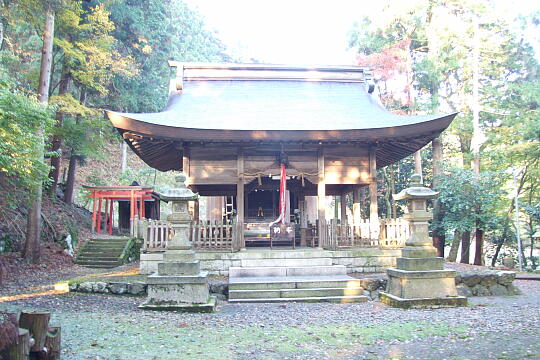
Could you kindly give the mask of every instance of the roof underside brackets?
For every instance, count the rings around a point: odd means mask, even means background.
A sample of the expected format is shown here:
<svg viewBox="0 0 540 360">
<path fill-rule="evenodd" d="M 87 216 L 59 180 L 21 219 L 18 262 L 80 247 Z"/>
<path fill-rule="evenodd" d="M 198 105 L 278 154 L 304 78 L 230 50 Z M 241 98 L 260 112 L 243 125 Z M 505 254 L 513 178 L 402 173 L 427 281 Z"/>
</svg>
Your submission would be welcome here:
<svg viewBox="0 0 540 360">
<path fill-rule="evenodd" d="M 178 92 L 183 90 L 184 64 L 169 60 L 169 66 L 172 67 L 176 67 L 176 77 L 175 79 L 171 79 L 169 88 L 169 92 L 170 94 Z"/>
</svg>

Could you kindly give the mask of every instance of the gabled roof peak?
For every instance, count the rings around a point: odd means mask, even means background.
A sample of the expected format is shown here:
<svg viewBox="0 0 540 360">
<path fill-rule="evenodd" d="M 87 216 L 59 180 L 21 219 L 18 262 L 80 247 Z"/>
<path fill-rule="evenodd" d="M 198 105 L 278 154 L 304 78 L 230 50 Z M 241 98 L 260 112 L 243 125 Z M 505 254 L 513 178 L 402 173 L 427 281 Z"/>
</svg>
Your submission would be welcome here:
<svg viewBox="0 0 540 360">
<path fill-rule="evenodd" d="M 177 68 L 177 80 L 187 81 L 194 80 L 286 80 L 309 81 L 328 81 L 351 82 L 364 82 L 371 77 L 371 72 L 369 68 L 350 65 L 299 66 L 291 65 L 265 64 L 246 64 L 224 63 L 187 63 L 169 60 L 169 66 Z"/>
</svg>

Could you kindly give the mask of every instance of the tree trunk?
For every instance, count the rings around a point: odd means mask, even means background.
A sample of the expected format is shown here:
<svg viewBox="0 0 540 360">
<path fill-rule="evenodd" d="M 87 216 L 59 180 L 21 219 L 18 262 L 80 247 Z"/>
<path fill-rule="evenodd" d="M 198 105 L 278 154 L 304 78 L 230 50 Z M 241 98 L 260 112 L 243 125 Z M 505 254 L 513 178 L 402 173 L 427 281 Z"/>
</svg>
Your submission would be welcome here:
<svg viewBox="0 0 540 360">
<path fill-rule="evenodd" d="M 465 264 L 469 264 L 470 262 L 470 246 L 471 238 L 470 240 L 471 232 L 469 231 L 465 231 L 462 233 L 461 242 L 461 253 L 460 262 Z"/>
<path fill-rule="evenodd" d="M 392 209 L 392 216 L 395 220 L 397 217 L 397 204 L 393 197 L 393 194 L 395 194 L 395 175 L 394 166 L 393 164 L 389 166 L 390 174 L 390 191 L 391 195 L 390 197 Z"/>
<path fill-rule="evenodd" d="M 0 352 L 0 358 L 4 359 L 15 360 L 28 360 L 30 352 L 30 335 L 28 329 L 18 328 L 18 339 L 17 343 L 13 344 L 3 351 Z"/>
<path fill-rule="evenodd" d="M 49 177 L 52 181 L 51 185 L 49 189 L 49 195 L 54 198 L 56 198 L 57 184 L 58 186 L 60 172 L 61 160 L 61 155 L 60 153 L 56 156 L 52 156 L 50 161 L 51 169 L 49 173 Z M 60 82 L 59 86 L 58 95 L 64 95 L 68 93 L 70 82 L 70 75 L 66 64 L 64 64 L 62 69 Z M 51 152 L 60 152 L 62 144 L 62 139 L 57 133 L 52 137 L 51 144 Z M 62 128 L 64 117 L 64 113 L 60 111 L 57 111 L 56 116 L 56 128 L 58 129 Z"/>
<path fill-rule="evenodd" d="M 56 360 L 60 359 L 61 345 L 61 327 L 49 327 L 46 335 L 45 346 L 47 350 L 46 355 L 46 360 Z"/>
<path fill-rule="evenodd" d="M 33 352 L 37 352 L 42 350 L 45 344 L 50 316 L 50 312 L 30 311 L 22 311 L 19 318 L 19 327 L 21 328 L 28 329 L 35 342 L 30 350 Z"/>
<path fill-rule="evenodd" d="M 126 142 L 124 141 L 122 141 L 121 150 L 122 148 L 121 167 L 121 173 L 124 174 L 127 169 L 127 155 L 128 146 Z"/>
<path fill-rule="evenodd" d="M 414 157 L 415 173 L 419 174 L 421 177 L 421 178 L 423 182 L 422 165 L 421 150 L 419 150 L 414 153 Z"/>
<path fill-rule="evenodd" d="M 78 159 L 78 154 L 76 153 L 76 149 L 72 146 L 70 157 L 68 170 L 68 174 L 66 184 L 64 195 L 64 202 L 69 204 L 73 203 L 74 197 L 74 190 L 76 173 L 77 169 Z M 80 103 L 85 106 L 86 102 L 87 94 L 85 89 L 82 89 L 80 96 Z M 82 119 L 78 116 L 76 121 L 78 125 Z"/>
<path fill-rule="evenodd" d="M 433 245 L 437 251 L 437 256 L 444 257 L 445 237 L 444 231 L 441 227 L 442 217 L 443 216 L 440 201 L 437 199 L 433 199 L 433 206 L 434 222 L 435 228 L 433 232 Z M 440 177 L 442 174 L 442 142 L 440 138 L 436 138 L 432 141 L 433 165 L 433 173 L 432 188 L 437 188 L 440 183 L 439 175 Z"/>
<path fill-rule="evenodd" d="M 483 265 L 483 250 L 484 234 L 483 230 L 482 230 L 477 227 L 475 233 L 475 250 L 474 265 Z"/>
<path fill-rule="evenodd" d="M 504 242 L 501 241 L 499 244 L 497 244 L 494 256 L 493 256 L 491 264 L 492 267 L 495 267 L 496 262 L 498 258 L 500 251 L 504 243 Z"/>
<path fill-rule="evenodd" d="M 451 246 L 448 257 L 448 261 L 452 262 L 456 262 L 459 246 L 461 238 L 461 234 L 456 230 L 455 232 L 454 230 L 454 237 L 452 241 Z"/>
<path fill-rule="evenodd" d="M 41 234 L 41 216 L 42 194 L 42 182 L 38 181 L 31 190 L 31 198 L 28 210 L 26 240 L 22 255 L 28 262 L 34 263 L 38 263 L 40 258 L 40 249 L 39 242 Z M 54 13 L 50 5 L 46 11 L 45 26 L 44 24 L 42 53 L 38 92 L 38 98 L 40 102 L 47 103 L 49 96 L 49 89 L 52 60 L 52 50 L 54 34 Z M 36 147 L 37 152 L 36 157 L 39 161 L 43 162 L 44 141 L 43 138 L 43 129 L 40 125 L 36 133 L 38 140 Z"/>
</svg>

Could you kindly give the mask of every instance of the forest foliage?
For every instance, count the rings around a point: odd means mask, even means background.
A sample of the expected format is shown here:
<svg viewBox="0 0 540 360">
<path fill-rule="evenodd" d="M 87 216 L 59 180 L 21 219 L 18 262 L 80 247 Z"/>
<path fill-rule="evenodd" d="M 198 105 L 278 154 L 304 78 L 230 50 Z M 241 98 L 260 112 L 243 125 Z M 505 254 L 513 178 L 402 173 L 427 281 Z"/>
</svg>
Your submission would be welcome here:
<svg viewBox="0 0 540 360">
<path fill-rule="evenodd" d="M 523 208 L 520 214 L 524 233 L 533 249 L 532 234 L 539 223 L 540 133 L 540 71 L 538 56 L 528 42 L 528 36 L 537 30 L 540 14 L 512 20 L 499 11 L 494 0 L 428 0 L 396 1 L 384 0 L 379 3 L 381 15 L 361 18 L 351 31 L 349 46 L 357 52 L 357 64 L 372 67 L 380 96 L 385 106 L 395 112 L 409 114 L 458 112 L 456 119 L 443 135 L 444 155 L 440 162 L 447 165 L 439 175 L 432 163 L 434 153 L 429 145 L 422 150 L 423 178 L 442 192 L 436 208 L 439 213 L 431 227 L 451 244 L 453 236 L 475 232 L 481 250 L 484 237 L 499 245 L 514 244 L 516 229 L 511 226 L 516 211 L 512 197 L 516 187 Z M 170 69 L 166 60 L 202 62 L 232 61 L 217 36 L 206 29 L 203 17 L 180 0 L 0 0 L 0 181 L 25 189 L 43 181 L 55 196 L 62 159 L 69 159 L 69 174 L 75 174 L 79 163 L 90 157 L 97 157 L 107 139 L 120 140 L 103 115 L 103 109 L 134 112 L 158 112 L 165 104 Z M 406 186 L 415 166 L 411 157 L 379 171 L 379 216 L 392 218 L 401 215 L 401 208 L 390 196 Z M 53 55 L 49 104 L 38 103 L 36 95 L 39 81 L 44 10 L 48 5 L 53 9 L 55 18 Z M 68 176 L 64 201 L 72 202 L 73 177 Z M 45 150 L 46 162 L 37 156 Z M 37 151 L 41 140 L 46 148 Z"/>
<path fill-rule="evenodd" d="M 507 229 L 514 215 L 514 187 L 511 174 L 518 173 L 517 186 L 522 206 L 526 209 L 538 209 L 540 194 L 538 184 L 540 176 L 540 69 L 537 56 L 528 41 L 533 33 L 538 31 L 539 14 L 513 19 L 500 12 L 495 1 L 461 0 L 445 1 L 421 0 L 398 2 L 385 0 L 380 3 L 380 11 L 385 16 L 361 18 L 355 25 L 350 36 L 350 46 L 356 50 L 358 64 L 372 67 L 381 98 L 386 107 L 397 112 L 415 114 L 430 112 L 458 112 L 457 118 L 443 135 L 444 155 L 440 161 L 447 165 L 443 173 L 438 175 L 442 216 L 436 217 L 432 230 L 440 229 L 450 240 L 453 236 L 474 231 L 500 245 L 514 242 L 515 229 Z M 392 215 L 392 198 L 385 193 L 395 193 L 404 187 L 403 173 L 409 176 L 414 169 L 411 159 L 406 159 L 379 172 L 379 188 L 383 195 L 378 199 L 382 215 Z M 530 258 L 535 241 L 530 236 L 539 223 L 532 210 L 521 211 L 522 231 L 530 245 Z M 423 149 L 424 179 L 432 180 L 431 149 L 427 147 Z M 475 151 L 479 170 L 475 171 Z M 538 259 L 533 259 L 533 267 L 538 263 Z"/>
<path fill-rule="evenodd" d="M 172 75 L 166 60 L 210 62 L 229 60 L 223 45 L 214 33 L 206 30 L 202 17 L 181 1 L 165 0 L 132 1 L 128 0 L 103 1 L 93 0 L 1 0 L 0 5 L 0 181 L 4 189 L 8 184 L 19 188 L 23 198 L 32 204 L 31 191 L 23 191 L 43 183 L 49 190 L 48 194 L 56 198 L 62 158 L 69 160 L 67 181 L 65 185 L 64 202 L 72 202 L 74 181 L 78 163 L 90 157 L 99 157 L 105 143 L 121 140 L 103 114 L 103 108 L 139 112 L 158 111 L 163 107 L 167 92 L 167 79 Z M 54 39 L 48 104 L 37 102 L 37 90 L 40 71 L 45 15 L 52 8 L 54 19 Z M 44 141 L 45 149 L 37 149 Z M 22 206 L 18 197 L 15 206 Z M 40 157 L 45 150 L 45 160 Z"/>
</svg>

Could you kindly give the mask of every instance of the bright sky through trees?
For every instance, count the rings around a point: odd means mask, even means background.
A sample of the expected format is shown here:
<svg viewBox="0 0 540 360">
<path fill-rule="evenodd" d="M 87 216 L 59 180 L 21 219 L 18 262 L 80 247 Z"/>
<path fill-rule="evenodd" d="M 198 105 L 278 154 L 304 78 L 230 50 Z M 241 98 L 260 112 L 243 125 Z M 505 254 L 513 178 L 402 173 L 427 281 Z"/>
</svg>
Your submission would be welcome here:
<svg viewBox="0 0 540 360">
<path fill-rule="evenodd" d="M 185 0 L 189 5 L 199 10 L 205 18 L 210 28 L 216 31 L 227 46 L 234 57 L 246 62 L 253 60 L 270 63 L 309 64 L 355 64 L 353 51 L 347 50 L 349 32 L 352 28 L 352 23 L 365 15 L 384 16 L 378 9 L 378 1 L 355 0 L 337 0 L 333 1 L 313 0 L 226 0 Z M 525 15 L 535 11 L 540 11 L 540 2 L 533 0 L 499 0 L 501 13 L 513 17 L 519 14 Z M 534 36 L 538 42 L 538 34 L 530 33 L 531 41 Z"/>
</svg>

